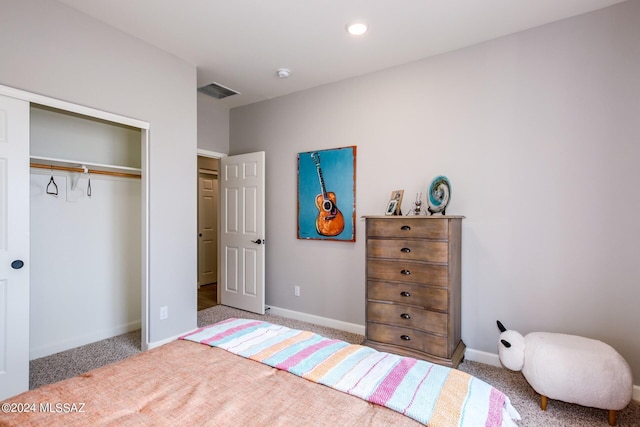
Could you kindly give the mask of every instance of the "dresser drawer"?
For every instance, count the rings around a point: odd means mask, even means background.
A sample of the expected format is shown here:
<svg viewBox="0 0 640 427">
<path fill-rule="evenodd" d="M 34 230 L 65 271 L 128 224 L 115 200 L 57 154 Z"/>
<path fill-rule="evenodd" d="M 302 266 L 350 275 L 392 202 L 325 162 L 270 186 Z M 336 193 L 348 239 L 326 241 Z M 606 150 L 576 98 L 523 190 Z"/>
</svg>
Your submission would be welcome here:
<svg viewBox="0 0 640 427">
<path fill-rule="evenodd" d="M 399 281 L 426 284 L 437 286 L 446 287 L 448 283 L 448 269 L 447 265 L 442 265 L 430 264 L 408 261 L 398 261 L 375 259 L 369 258 L 367 264 L 367 274 L 368 278 L 389 281 Z"/>
<path fill-rule="evenodd" d="M 420 220 L 410 219 L 367 219 L 367 237 L 422 238 L 437 240 L 447 240 L 448 236 L 448 219 L 435 218 L 433 219 L 421 218 Z"/>
<path fill-rule="evenodd" d="M 412 305 L 445 312 L 448 310 L 448 293 L 446 289 L 431 288 L 423 286 L 408 284 L 390 283 L 372 280 L 368 280 L 367 297 L 370 300 L 387 301 L 398 303 L 405 305 Z"/>
<path fill-rule="evenodd" d="M 436 334 L 447 335 L 447 314 L 427 310 L 420 308 L 388 303 L 379 303 L 370 301 L 367 305 L 367 321 L 372 322 L 382 323 L 422 330 Z"/>
<path fill-rule="evenodd" d="M 391 258 L 401 260 L 414 260 L 438 263 L 447 263 L 448 259 L 448 243 L 441 241 L 417 240 L 389 240 L 369 239 L 367 242 L 367 256 L 375 258 Z"/>
<path fill-rule="evenodd" d="M 367 325 L 367 338 L 372 341 L 409 348 L 443 358 L 449 357 L 447 350 L 447 338 L 433 335 L 408 328 L 394 326 L 384 325 L 368 322 Z"/>
</svg>

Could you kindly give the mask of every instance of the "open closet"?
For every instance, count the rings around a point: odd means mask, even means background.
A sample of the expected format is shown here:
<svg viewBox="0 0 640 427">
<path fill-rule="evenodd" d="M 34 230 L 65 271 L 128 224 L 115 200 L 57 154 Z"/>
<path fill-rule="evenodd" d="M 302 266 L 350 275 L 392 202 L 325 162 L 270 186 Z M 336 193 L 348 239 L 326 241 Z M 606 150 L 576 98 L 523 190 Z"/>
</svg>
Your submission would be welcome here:
<svg viewBox="0 0 640 427">
<path fill-rule="evenodd" d="M 30 360 L 137 329 L 141 330 L 141 351 L 149 348 L 148 310 L 149 282 L 149 123 L 135 119 L 0 85 L 0 350 L 0 400 L 28 390 Z"/>
<path fill-rule="evenodd" d="M 141 289 L 143 264 L 141 162 L 142 129 L 32 103 L 30 111 L 30 360 L 141 328 Z"/>
</svg>

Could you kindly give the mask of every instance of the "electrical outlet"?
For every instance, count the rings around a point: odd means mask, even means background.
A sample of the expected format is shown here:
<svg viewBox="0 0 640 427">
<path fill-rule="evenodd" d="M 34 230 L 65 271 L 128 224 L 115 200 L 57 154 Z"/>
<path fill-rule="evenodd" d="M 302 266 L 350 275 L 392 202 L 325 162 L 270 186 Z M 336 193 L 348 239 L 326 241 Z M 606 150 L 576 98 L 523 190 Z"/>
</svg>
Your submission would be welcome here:
<svg viewBox="0 0 640 427">
<path fill-rule="evenodd" d="M 294 286 L 294 296 L 299 297 L 300 295 L 300 286 L 296 286 L 298 285 Z"/>
<path fill-rule="evenodd" d="M 164 320 L 168 318 L 168 307 L 166 306 L 164 306 L 160 308 L 160 320 Z"/>
</svg>

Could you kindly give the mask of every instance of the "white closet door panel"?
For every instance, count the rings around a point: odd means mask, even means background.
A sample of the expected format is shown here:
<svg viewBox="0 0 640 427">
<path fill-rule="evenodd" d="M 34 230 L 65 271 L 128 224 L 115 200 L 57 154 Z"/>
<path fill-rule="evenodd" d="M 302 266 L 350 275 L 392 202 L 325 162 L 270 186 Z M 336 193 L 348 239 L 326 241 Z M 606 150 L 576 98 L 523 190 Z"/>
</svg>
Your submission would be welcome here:
<svg viewBox="0 0 640 427">
<path fill-rule="evenodd" d="M 15 395 L 28 389 L 29 375 L 29 178 L 29 103 L 9 97 L 0 96 L 0 400 Z"/>
</svg>

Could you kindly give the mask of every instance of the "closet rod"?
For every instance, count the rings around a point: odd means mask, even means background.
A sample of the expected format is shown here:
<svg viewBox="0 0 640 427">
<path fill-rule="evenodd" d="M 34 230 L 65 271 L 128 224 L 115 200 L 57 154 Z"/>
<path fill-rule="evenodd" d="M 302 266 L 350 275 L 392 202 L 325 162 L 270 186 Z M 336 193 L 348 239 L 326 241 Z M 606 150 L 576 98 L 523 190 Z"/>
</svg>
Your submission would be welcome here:
<svg viewBox="0 0 640 427">
<path fill-rule="evenodd" d="M 49 165 L 34 163 L 30 163 L 30 167 L 51 170 L 56 170 L 65 171 L 85 173 L 85 170 L 81 168 L 61 166 Z M 121 172 L 113 172 L 109 171 L 95 170 L 92 169 L 87 172 L 91 174 L 97 174 L 113 176 L 121 177 L 134 178 L 140 179 L 142 177 L 140 175 Z"/>
</svg>

